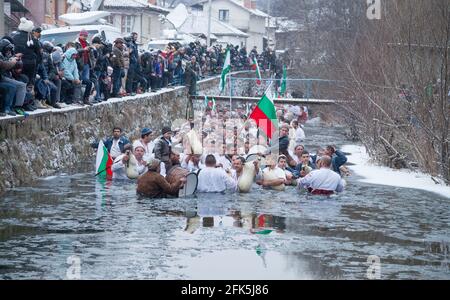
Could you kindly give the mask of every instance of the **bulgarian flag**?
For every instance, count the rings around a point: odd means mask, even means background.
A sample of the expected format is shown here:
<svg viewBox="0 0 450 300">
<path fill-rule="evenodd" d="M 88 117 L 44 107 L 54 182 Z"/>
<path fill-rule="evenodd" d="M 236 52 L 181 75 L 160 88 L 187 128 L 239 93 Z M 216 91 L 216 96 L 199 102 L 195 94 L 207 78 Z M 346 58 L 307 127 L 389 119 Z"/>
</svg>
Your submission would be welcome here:
<svg viewBox="0 0 450 300">
<path fill-rule="evenodd" d="M 215 98 L 212 98 L 212 100 L 209 100 L 207 96 L 205 96 L 205 107 L 209 107 L 213 110 L 217 109 L 216 108 L 216 102 Z"/>
<path fill-rule="evenodd" d="M 257 76 L 256 82 L 258 86 L 260 86 L 262 81 L 262 78 L 260 70 L 259 65 L 255 56 L 252 59 L 252 63 L 251 68 L 256 71 L 256 78 Z"/>
<path fill-rule="evenodd" d="M 227 76 L 231 71 L 231 56 L 230 51 L 231 50 L 227 49 L 225 60 L 221 76 L 220 84 L 220 88 L 221 94 L 225 89 Z"/>
<path fill-rule="evenodd" d="M 106 178 L 111 179 L 113 174 L 112 169 L 113 161 L 111 157 L 108 152 L 108 151 L 103 142 L 104 141 L 100 141 L 97 152 L 96 161 L 96 176 L 102 175 L 106 175 Z"/>
<path fill-rule="evenodd" d="M 250 115 L 250 119 L 254 119 L 259 129 L 262 130 L 265 135 L 271 140 L 278 129 L 278 124 L 275 107 L 273 101 L 265 94 L 259 102 L 257 106 Z"/>
</svg>

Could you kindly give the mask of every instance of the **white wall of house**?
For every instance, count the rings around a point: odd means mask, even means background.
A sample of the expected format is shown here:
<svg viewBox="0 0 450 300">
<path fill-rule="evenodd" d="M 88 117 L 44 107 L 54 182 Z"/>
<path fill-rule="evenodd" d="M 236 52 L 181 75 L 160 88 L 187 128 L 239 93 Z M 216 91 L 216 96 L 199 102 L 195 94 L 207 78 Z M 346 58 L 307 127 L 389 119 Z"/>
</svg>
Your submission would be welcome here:
<svg viewBox="0 0 450 300">
<path fill-rule="evenodd" d="M 243 31 L 247 32 L 250 28 L 249 21 L 250 13 L 244 9 L 234 4 L 227 0 L 213 0 L 212 11 L 213 16 L 221 21 L 226 22 L 219 18 L 219 10 L 229 10 L 229 18 L 228 23 L 237 28 Z M 204 6 L 204 12 L 206 13 L 208 10 L 208 6 L 207 2 Z"/>
<path fill-rule="evenodd" d="M 221 44 L 225 45 L 230 44 L 242 46 L 242 45 L 245 46 L 247 42 L 247 40 L 245 37 L 229 36 L 218 36 L 220 43 Z"/>
<path fill-rule="evenodd" d="M 139 43 L 145 44 L 149 42 L 151 38 L 155 39 L 160 38 L 162 34 L 162 25 L 158 18 L 158 14 L 148 13 L 133 13 L 120 12 L 114 11 L 116 12 L 112 12 L 112 24 L 122 32 L 123 36 L 128 36 L 132 32 L 137 32 L 139 35 Z"/>
<path fill-rule="evenodd" d="M 246 42 L 247 49 L 253 49 L 254 45 L 258 47 L 258 51 L 262 51 L 263 47 L 263 39 L 266 33 L 265 22 L 266 22 L 264 17 L 260 17 L 250 13 L 246 9 L 235 4 L 227 0 L 213 0 L 212 11 L 213 16 L 224 22 L 227 20 L 220 19 L 220 10 L 228 10 L 229 19 L 227 23 L 241 30 L 250 35 Z M 208 5 L 209 4 L 205 3 L 204 8 L 204 12 L 208 12 Z M 237 43 L 237 45 L 241 43 Z"/>
<path fill-rule="evenodd" d="M 266 29 L 265 25 L 266 22 L 264 17 L 258 17 L 254 15 L 251 15 L 250 22 L 249 21 L 250 27 L 250 28 L 248 32 L 247 32 L 250 36 L 248 39 L 247 43 L 247 47 L 250 51 L 255 45 L 257 48 L 259 53 L 262 52 L 263 48 L 263 41 L 264 37 L 266 34 Z"/>
</svg>

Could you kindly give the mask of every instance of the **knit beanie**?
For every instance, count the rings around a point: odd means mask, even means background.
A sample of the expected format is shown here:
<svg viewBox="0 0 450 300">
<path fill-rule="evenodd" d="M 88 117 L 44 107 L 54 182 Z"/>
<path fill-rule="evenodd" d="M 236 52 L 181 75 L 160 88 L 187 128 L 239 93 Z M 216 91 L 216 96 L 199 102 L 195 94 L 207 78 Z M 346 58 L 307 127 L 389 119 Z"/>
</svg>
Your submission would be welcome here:
<svg viewBox="0 0 450 300">
<path fill-rule="evenodd" d="M 21 18 L 20 20 L 20 24 L 18 25 L 18 29 L 22 31 L 24 31 L 30 33 L 32 32 L 34 27 L 34 23 L 32 21 L 25 18 Z"/>
</svg>

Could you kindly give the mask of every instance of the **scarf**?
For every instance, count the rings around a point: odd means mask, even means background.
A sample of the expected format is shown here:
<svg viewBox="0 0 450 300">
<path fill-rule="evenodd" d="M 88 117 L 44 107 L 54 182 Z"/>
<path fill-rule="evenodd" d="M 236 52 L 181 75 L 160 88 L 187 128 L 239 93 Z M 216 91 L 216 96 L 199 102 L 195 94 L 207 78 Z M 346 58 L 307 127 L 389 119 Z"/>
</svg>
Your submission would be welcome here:
<svg viewBox="0 0 450 300">
<path fill-rule="evenodd" d="M 87 51 L 83 51 L 83 62 L 84 64 L 88 64 L 89 62 L 89 52 Z M 80 39 L 79 40 L 81 45 L 83 49 L 87 47 L 88 45 L 87 46 L 87 41 Z"/>
</svg>

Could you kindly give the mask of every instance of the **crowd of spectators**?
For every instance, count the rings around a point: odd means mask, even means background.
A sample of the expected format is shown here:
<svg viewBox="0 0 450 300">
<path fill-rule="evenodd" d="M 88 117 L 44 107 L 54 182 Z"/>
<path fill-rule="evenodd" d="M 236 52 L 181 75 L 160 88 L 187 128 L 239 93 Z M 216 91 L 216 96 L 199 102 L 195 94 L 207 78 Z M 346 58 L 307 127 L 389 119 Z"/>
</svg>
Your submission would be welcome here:
<svg viewBox="0 0 450 300">
<path fill-rule="evenodd" d="M 273 50 L 267 48 L 261 55 L 255 48 L 248 52 L 245 47 L 216 45 L 209 47 L 197 41 L 184 46 L 179 43 L 169 43 L 165 50 L 140 51 L 137 44 L 138 34 L 133 32 L 129 37 L 116 39 L 112 44 L 104 40 L 100 34 L 91 36 L 83 29 L 76 40 L 62 45 L 53 45 L 50 41 L 40 42 L 42 28 L 35 27 L 32 21 L 22 18 L 18 30 L 4 37 L 0 41 L 0 116 L 27 115 L 27 111 L 52 108 L 60 109 L 69 105 L 92 105 L 110 99 L 156 91 L 171 86 L 183 85 L 188 87 L 191 95 L 196 95 L 197 81 L 220 73 L 223 66 L 227 49 L 230 49 L 233 71 L 249 69 L 255 59 L 258 62 L 262 71 L 269 71 L 273 74 L 281 72 L 283 62 L 279 60 Z"/>
</svg>

